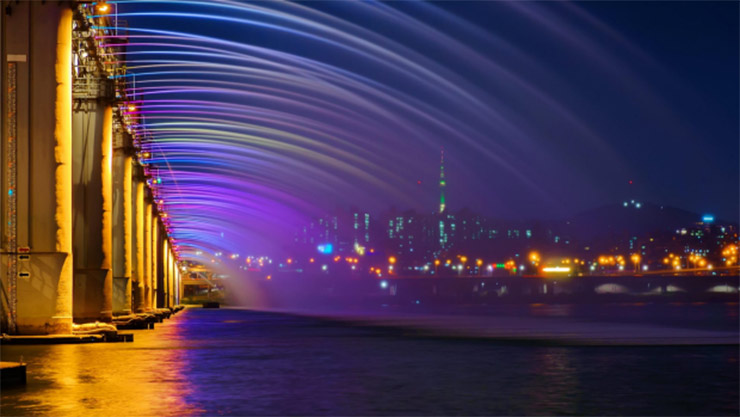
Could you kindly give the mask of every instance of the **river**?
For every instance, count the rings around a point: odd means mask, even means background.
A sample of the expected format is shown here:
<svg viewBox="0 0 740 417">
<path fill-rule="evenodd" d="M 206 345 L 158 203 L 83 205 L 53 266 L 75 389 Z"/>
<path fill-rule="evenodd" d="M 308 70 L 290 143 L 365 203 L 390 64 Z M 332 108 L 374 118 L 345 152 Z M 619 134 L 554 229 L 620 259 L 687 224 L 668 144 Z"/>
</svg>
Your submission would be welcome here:
<svg viewBox="0 0 740 417">
<path fill-rule="evenodd" d="M 2 360 L 23 360 L 28 363 L 28 386 L 4 390 L 2 394 L 2 415 L 146 416 L 183 415 L 706 415 L 739 415 L 738 345 L 662 346 L 565 346 L 495 340 L 412 336 L 399 329 L 361 327 L 321 319 L 235 309 L 206 310 L 191 307 L 151 330 L 134 331 L 134 343 L 2 347 Z"/>
</svg>

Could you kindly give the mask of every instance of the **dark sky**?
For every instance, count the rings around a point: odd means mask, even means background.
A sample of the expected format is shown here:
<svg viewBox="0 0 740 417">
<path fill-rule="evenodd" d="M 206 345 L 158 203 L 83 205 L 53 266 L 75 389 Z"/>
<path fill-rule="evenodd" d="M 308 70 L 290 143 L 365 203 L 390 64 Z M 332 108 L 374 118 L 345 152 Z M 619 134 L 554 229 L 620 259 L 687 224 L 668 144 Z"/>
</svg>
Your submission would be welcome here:
<svg viewBox="0 0 740 417">
<path fill-rule="evenodd" d="M 127 58 L 146 127 L 155 140 L 147 145 L 154 155 L 150 165 L 162 171 L 161 192 L 171 211 L 176 233 L 183 241 L 198 238 L 209 222 L 220 226 L 206 246 L 228 235 L 269 237 L 282 225 L 287 231 L 310 216 L 340 207 L 358 206 L 376 213 L 391 206 L 430 212 L 437 208 L 439 148 L 445 147 L 449 208 L 467 207 L 497 218 L 554 218 L 632 198 L 737 220 L 739 203 L 738 2 L 436 2 L 353 2 L 246 2 L 119 2 L 119 14 L 131 27 Z"/>
<path fill-rule="evenodd" d="M 624 198 L 633 197 L 701 212 L 713 212 L 731 220 L 738 219 L 738 142 L 738 2 L 598 2 L 564 5 L 558 2 L 530 3 L 525 5 L 551 24 L 532 24 L 499 4 L 483 2 L 441 2 L 436 4 L 507 40 L 523 50 L 550 72 L 562 78 L 567 86 L 540 84 L 543 89 L 551 91 L 554 98 L 572 107 L 575 115 L 592 128 L 621 162 L 624 169 L 601 176 L 609 161 L 595 156 L 596 164 L 588 164 L 590 156 L 568 137 L 554 132 L 543 132 L 554 145 L 565 150 L 556 157 L 582 169 L 580 175 L 596 177 L 597 199 L 578 195 L 563 204 L 565 211 L 576 211 L 593 205 L 612 203 Z M 564 180 L 560 185 L 568 187 L 570 181 Z M 539 80 L 533 73 L 530 79 Z"/>
</svg>

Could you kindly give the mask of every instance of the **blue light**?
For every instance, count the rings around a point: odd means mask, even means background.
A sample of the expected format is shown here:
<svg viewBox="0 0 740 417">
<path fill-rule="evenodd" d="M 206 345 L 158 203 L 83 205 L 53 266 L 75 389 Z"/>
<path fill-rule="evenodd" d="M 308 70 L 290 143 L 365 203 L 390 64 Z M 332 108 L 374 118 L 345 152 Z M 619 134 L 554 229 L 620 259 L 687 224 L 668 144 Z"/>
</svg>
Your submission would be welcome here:
<svg viewBox="0 0 740 417">
<path fill-rule="evenodd" d="M 388 287 L 388 282 L 386 280 L 382 280 L 380 283 L 380 288 L 385 289 Z"/>
<path fill-rule="evenodd" d="M 13 195 L 13 189 L 9 189 L 8 191 L 8 195 L 11 196 Z"/>
<path fill-rule="evenodd" d="M 327 244 L 322 244 L 317 246 L 317 249 L 319 253 L 326 254 L 331 254 L 333 251 L 333 245 L 330 243 L 325 243 Z"/>
<path fill-rule="evenodd" d="M 710 223 L 714 222 L 714 216 L 712 215 L 704 215 L 702 218 L 703 222 L 706 223 Z"/>
</svg>

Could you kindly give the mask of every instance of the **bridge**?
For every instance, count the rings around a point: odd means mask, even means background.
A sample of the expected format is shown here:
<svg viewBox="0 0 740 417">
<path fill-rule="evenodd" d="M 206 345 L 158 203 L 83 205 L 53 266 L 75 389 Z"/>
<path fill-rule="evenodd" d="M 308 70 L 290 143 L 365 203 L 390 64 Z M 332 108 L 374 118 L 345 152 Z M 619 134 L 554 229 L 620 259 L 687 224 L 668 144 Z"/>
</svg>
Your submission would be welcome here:
<svg viewBox="0 0 740 417">
<path fill-rule="evenodd" d="M 105 57 L 120 51 L 115 42 L 99 43 L 97 38 L 118 32 L 118 22 L 101 22 L 107 29 L 93 28 L 85 10 L 89 2 L 34 2 L 5 2 L 0 21 L 2 37 L 2 96 L 0 102 L 2 118 L 2 169 L 0 173 L 2 216 L 2 242 L 0 246 L 0 277 L 2 285 L 2 321 L 3 333 L 31 335 L 72 333 L 73 325 L 98 321 L 111 322 L 115 316 L 142 313 L 178 305 L 181 297 L 181 272 L 178 266 L 177 248 L 170 236 L 168 222 L 151 182 L 156 180 L 143 161 L 139 145 L 144 138 L 135 129 L 139 122 L 135 100 L 126 93 L 126 63 L 106 61 Z"/>
</svg>

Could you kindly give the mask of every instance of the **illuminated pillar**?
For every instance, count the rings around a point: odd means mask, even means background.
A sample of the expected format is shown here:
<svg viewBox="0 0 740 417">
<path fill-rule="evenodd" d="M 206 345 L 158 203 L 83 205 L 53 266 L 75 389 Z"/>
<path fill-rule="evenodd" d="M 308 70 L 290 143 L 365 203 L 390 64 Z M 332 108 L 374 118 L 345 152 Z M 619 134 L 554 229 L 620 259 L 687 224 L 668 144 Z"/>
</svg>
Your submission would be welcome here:
<svg viewBox="0 0 740 417">
<path fill-rule="evenodd" d="M 169 273 L 169 257 L 168 244 L 167 240 L 163 238 L 162 241 L 162 274 L 161 297 L 160 307 L 169 307 L 168 303 L 169 287 L 168 289 Z"/>
<path fill-rule="evenodd" d="M 169 298 L 169 303 L 170 307 L 174 307 L 176 304 L 176 279 L 175 277 L 176 271 L 174 253 L 170 243 L 169 254 L 170 259 L 169 266 L 168 284 L 169 292 L 168 290 Z"/>
<path fill-rule="evenodd" d="M 132 278 L 135 292 L 133 310 L 137 313 L 142 313 L 146 311 L 145 278 L 144 266 L 145 264 L 145 240 L 144 236 L 145 232 L 145 217 L 144 212 L 145 208 L 144 201 L 144 184 L 138 175 L 135 184 L 135 221 L 133 226 L 135 231 L 134 237 L 136 260 L 134 271 Z"/>
<path fill-rule="evenodd" d="M 101 177 L 103 202 L 102 217 L 102 247 L 103 259 L 100 267 L 104 272 L 102 297 L 101 304 L 100 319 L 104 321 L 108 321 L 112 319 L 113 306 L 112 305 L 112 282 L 113 278 L 112 263 L 112 215 L 113 201 L 112 178 L 112 163 L 113 155 L 112 136 L 113 132 L 112 115 L 112 107 L 106 106 L 104 112 L 103 127 Z"/>
<path fill-rule="evenodd" d="M 133 158 L 127 154 L 128 145 L 127 136 L 120 130 L 115 132 L 115 137 L 113 155 L 113 311 L 117 314 L 130 314 L 132 306 L 131 297 L 133 263 L 132 259 L 133 241 L 132 243 L 133 219 L 132 166 Z"/>
<path fill-rule="evenodd" d="M 157 214 L 154 210 L 154 206 L 152 207 L 151 226 L 152 236 L 151 245 L 152 249 L 151 272 L 151 307 L 155 308 L 159 307 L 158 299 L 159 297 L 158 293 L 159 285 L 159 268 L 161 264 L 160 260 L 161 258 L 161 246 L 159 243 L 159 227 Z"/>
<path fill-rule="evenodd" d="M 71 131 L 72 80 L 71 51 L 72 12 L 66 5 L 31 2 L 4 3 L 0 37 L 3 41 L 0 45 L 2 87 L 2 135 L 0 181 L 0 237 L 0 276 L 4 293 L 3 313 L 11 300 L 13 317 L 3 314 L 3 327 L 15 333 L 30 334 L 70 333 L 72 321 L 72 271 L 71 164 L 72 160 Z"/>
<path fill-rule="evenodd" d="M 108 105 L 101 105 L 98 99 L 85 98 L 80 100 L 73 114 L 73 197 L 74 233 L 73 242 L 75 271 L 74 278 L 74 321 L 79 322 L 87 322 L 99 320 L 108 321 L 112 318 L 112 186 L 111 180 L 112 162 L 112 108 Z"/>
<path fill-rule="evenodd" d="M 153 237 L 152 228 L 152 204 L 148 202 L 145 204 L 144 217 L 144 236 L 143 243 L 145 256 L 144 257 L 143 273 L 144 293 L 144 298 L 145 310 L 148 311 L 152 309 L 152 272 L 153 258 L 152 241 Z"/>
<path fill-rule="evenodd" d="M 180 305 L 181 301 L 181 273 L 180 269 L 176 263 L 174 268 L 175 270 L 175 305 Z"/>
</svg>

